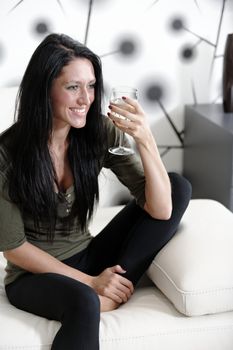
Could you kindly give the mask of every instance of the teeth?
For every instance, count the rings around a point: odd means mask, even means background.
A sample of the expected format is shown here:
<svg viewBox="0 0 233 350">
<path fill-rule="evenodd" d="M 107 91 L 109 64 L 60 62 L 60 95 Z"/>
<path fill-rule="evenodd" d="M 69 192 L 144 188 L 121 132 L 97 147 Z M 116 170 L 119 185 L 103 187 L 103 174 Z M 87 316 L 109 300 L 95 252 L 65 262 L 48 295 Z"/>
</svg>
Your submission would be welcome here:
<svg viewBox="0 0 233 350">
<path fill-rule="evenodd" d="M 69 108 L 73 111 L 79 113 L 84 113 L 85 112 L 85 108 L 80 109 L 76 108 Z"/>
</svg>

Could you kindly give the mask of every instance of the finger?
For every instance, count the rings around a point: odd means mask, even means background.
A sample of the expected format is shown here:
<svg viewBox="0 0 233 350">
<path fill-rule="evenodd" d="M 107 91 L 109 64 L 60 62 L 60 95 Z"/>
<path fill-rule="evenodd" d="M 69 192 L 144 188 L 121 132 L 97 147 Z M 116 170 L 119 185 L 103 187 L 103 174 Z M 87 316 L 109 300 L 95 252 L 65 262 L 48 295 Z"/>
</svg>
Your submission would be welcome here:
<svg viewBox="0 0 233 350">
<path fill-rule="evenodd" d="M 119 265 L 116 265 L 112 267 L 112 272 L 123 273 L 125 273 L 127 271 L 125 270 Z"/>
<path fill-rule="evenodd" d="M 115 301 L 119 303 L 126 302 L 127 302 L 130 297 L 131 297 L 131 293 L 127 289 L 125 290 L 121 290 L 123 289 L 122 286 L 113 286 L 113 285 L 110 287 L 104 288 L 101 292 L 100 294 L 104 296 L 108 297 Z"/>
<path fill-rule="evenodd" d="M 122 104 L 118 103 L 110 102 L 110 105 L 108 107 L 110 110 L 114 108 L 114 107 L 118 107 L 119 108 L 127 111 L 133 113 L 135 113 L 135 107 L 127 103 L 125 103 L 122 99 Z"/>
<path fill-rule="evenodd" d="M 104 294 L 104 296 L 109 298 L 113 300 L 113 301 L 121 304 L 123 301 L 123 299 L 119 296 L 116 294 L 112 292 L 111 292 Z"/>
<path fill-rule="evenodd" d="M 131 295 L 134 291 L 134 287 L 132 282 L 128 279 L 120 275 L 118 275 L 118 283 L 121 283 L 117 285 L 120 286 L 121 284 L 121 287 L 117 287 L 122 289 L 124 288 L 128 288 L 127 289 L 130 293 Z"/>
<path fill-rule="evenodd" d="M 130 106 L 134 107 L 137 112 L 145 114 L 144 113 L 144 112 L 138 101 L 138 100 L 130 98 L 130 97 L 123 96 L 122 98 L 126 104 L 130 105 Z"/>
<path fill-rule="evenodd" d="M 129 111 L 118 106 L 111 106 L 110 111 L 111 109 L 111 113 L 110 113 L 112 117 L 116 118 L 116 120 L 123 119 L 121 118 L 125 119 L 125 118 L 130 120 L 134 120 L 135 118 L 135 114 L 130 112 Z"/>
<path fill-rule="evenodd" d="M 116 115 L 111 113 L 107 113 L 107 114 L 110 120 L 111 119 L 115 126 L 116 126 L 122 130 L 123 132 L 123 128 L 128 129 L 128 128 L 133 129 L 135 126 L 132 124 L 136 123 L 136 120 L 132 120 L 126 119 L 123 117 L 116 116 Z"/>
<path fill-rule="evenodd" d="M 114 125 L 122 131 L 127 133 L 128 134 L 132 136 L 134 135 L 135 127 L 134 123 L 131 121 L 120 119 L 118 118 L 113 116 L 112 118 L 109 113 L 109 118 L 113 121 Z"/>
<path fill-rule="evenodd" d="M 120 301 L 125 303 L 127 302 L 131 295 L 132 294 L 128 295 L 129 294 L 125 293 L 119 289 L 116 289 L 115 295 L 116 295 L 122 300 Z"/>
<path fill-rule="evenodd" d="M 131 292 L 132 294 L 134 290 L 134 288 L 133 284 L 130 280 L 123 276 L 119 275 L 117 276 L 119 276 L 119 280 L 121 283 L 123 285 L 128 288 Z M 118 273 L 122 274 L 120 273 L 126 273 L 127 271 L 121 267 L 122 266 L 118 264 L 118 265 L 113 266 L 111 269 L 112 272 Z"/>
<path fill-rule="evenodd" d="M 121 304 L 127 302 L 127 299 L 122 296 L 124 295 L 120 296 L 118 294 L 112 293 L 110 295 L 109 293 L 109 298 L 110 298 L 114 301 Z"/>
<path fill-rule="evenodd" d="M 118 297 L 123 301 L 121 302 L 127 302 L 131 296 L 132 294 L 130 289 L 122 284 L 118 284 L 114 286 L 112 286 L 112 294 L 113 294 Z"/>
<path fill-rule="evenodd" d="M 134 286 L 132 282 L 129 280 L 125 278 L 124 279 L 124 286 L 125 286 L 129 289 L 131 294 L 133 294 L 134 290 Z"/>
<path fill-rule="evenodd" d="M 119 281 L 115 281 L 114 284 L 112 281 L 111 285 L 105 287 L 101 289 L 100 294 L 110 298 L 115 301 L 118 302 L 125 302 L 131 297 L 132 293 L 131 289 L 129 288 Z"/>
<path fill-rule="evenodd" d="M 118 286 L 120 281 L 120 287 L 117 288 L 121 288 L 125 293 L 127 290 L 127 294 L 129 291 L 131 295 L 134 291 L 134 287 L 133 284 L 130 280 L 126 278 L 121 275 L 122 273 L 126 273 L 126 270 L 124 269 L 118 264 L 110 268 L 110 269 L 112 272 L 118 274 L 113 278 L 117 277 L 117 282 Z"/>
<path fill-rule="evenodd" d="M 122 293 L 124 300 L 125 301 L 126 301 L 131 297 L 132 293 L 130 289 L 122 284 L 120 284 L 117 288 L 119 291 L 120 292 Z"/>
</svg>

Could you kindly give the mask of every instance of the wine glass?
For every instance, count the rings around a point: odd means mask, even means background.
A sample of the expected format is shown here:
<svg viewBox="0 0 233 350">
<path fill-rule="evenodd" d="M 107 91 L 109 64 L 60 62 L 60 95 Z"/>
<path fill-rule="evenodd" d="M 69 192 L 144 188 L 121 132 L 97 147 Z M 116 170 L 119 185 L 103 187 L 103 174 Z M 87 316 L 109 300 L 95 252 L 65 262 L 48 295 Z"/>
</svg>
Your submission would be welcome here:
<svg viewBox="0 0 233 350">
<path fill-rule="evenodd" d="M 115 104 L 119 106 L 121 106 L 125 104 L 124 99 L 123 101 L 122 96 L 129 97 L 132 99 L 137 99 L 137 94 L 138 92 L 136 88 L 134 88 L 127 86 L 119 86 L 113 88 L 111 94 L 110 101 Z M 114 147 L 109 147 L 109 152 L 115 155 L 130 155 L 134 153 L 134 150 L 131 148 L 123 146 L 124 142 L 125 133 L 120 130 L 119 145 Z M 113 112 L 115 116 L 122 119 L 126 119 L 126 118 L 118 114 Z"/>
</svg>

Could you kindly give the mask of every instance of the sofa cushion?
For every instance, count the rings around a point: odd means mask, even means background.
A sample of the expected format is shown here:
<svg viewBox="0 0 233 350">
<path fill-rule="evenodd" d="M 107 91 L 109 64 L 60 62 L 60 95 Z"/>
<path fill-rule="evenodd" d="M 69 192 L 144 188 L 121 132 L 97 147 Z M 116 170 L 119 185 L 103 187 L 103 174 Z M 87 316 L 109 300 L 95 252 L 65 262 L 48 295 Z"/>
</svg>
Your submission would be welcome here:
<svg viewBox="0 0 233 350">
<path fill-rule="evenodd" d="M 212 200 L 202 200 L 192 200 L 184 215 L 178 231 L 171 241 L 158 253 L 147 272 L 149 276 L 157 286 L 167 297 L 174 305 L 178 311 L 188 316 L 210 314 L 233 310 L 233 214 L 221 204 Z"/>
<path fill-rule="evenodd" d="M 101 350 L 120 350 L 125 349 L 130 350 L 153 349 L 157 349 L 159 343 L 159 350 L 179 350 L 183 349 L 196 350 L 232 350 L 233 338 L 233 311 L 219 314 L 188 318 L 178 312 L 164 295 L 155 286 L 147 287 L 137 288 L 128 303 L 113 311 L 101 314 L 100 331 L 100 346 Z M 31 350 L 49 350 L 53 339 L 60 326 L 59 322 L 45 319 L 20 310 L 11 305 L 7 299 L 4 288 L 3 283 L 5 260 L 2 253 L 0 253 L 0 323 L 1 327 L 0 350 L 7 350 L 24 349 Z M 99 208 L 91 226 L 91 231 L 95 236 L 116 213 L 122 208 L 121 207 L 114 207 L 110 208 Z M 183 223 L 179 228 L 183 231 Z M 188 219 L 184 218 L 186 225 Z M 196 208 L 191 203 L 191 208 Z"/>
<path fill-rule="evenodd" d="M 139 350 L 146 349 L 150 350 L 154 349 L 165 350 L 180 350 L 184 349 L 193 350 L 232 350 L 233 338 L 233 312 L 189 318 L 179 313 L 172 305 L 169 301 L 155 286 L 147 287 L 137 288 L 128 303 L 113 311 L 101 314 L 100 331 L 100 350 Z M 5 294 L 2 277 L 5 260 L 0 252 L 0 349 L 1 350 L 49 350 L 53 339 L 60 326 L 59 322 L 43 318 L 17 309 L 9 303 Z"/>
</svg>

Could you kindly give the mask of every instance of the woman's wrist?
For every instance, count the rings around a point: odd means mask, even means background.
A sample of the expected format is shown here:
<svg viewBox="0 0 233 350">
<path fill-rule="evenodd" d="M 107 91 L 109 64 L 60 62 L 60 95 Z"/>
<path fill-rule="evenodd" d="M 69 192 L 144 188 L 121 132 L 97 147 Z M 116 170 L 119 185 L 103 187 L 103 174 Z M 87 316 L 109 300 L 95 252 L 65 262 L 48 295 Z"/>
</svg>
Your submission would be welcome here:
<svg viewBox="0 0 233 350">
<path fill-rule="evenodd" d="M 137 146 L 139 153 L 146 151 L 152 154 L 153 156 L 158 153 L 158 149 L 153 135 L 151 131 L 152 130 L 148 130 L 146 137 L 142 138 L 143 139 L 137 141 Z"/>
<path fill-rule="evenodd" d="M 71 272 L 70 277 L 75 279 L 91 287 L 92 288 L 94 288 L 94 284 L 93 282 L 95 277 L 92 276 L 84 273 L 74 268 L 72 270 L 72 274 Z"/>
</svg>

